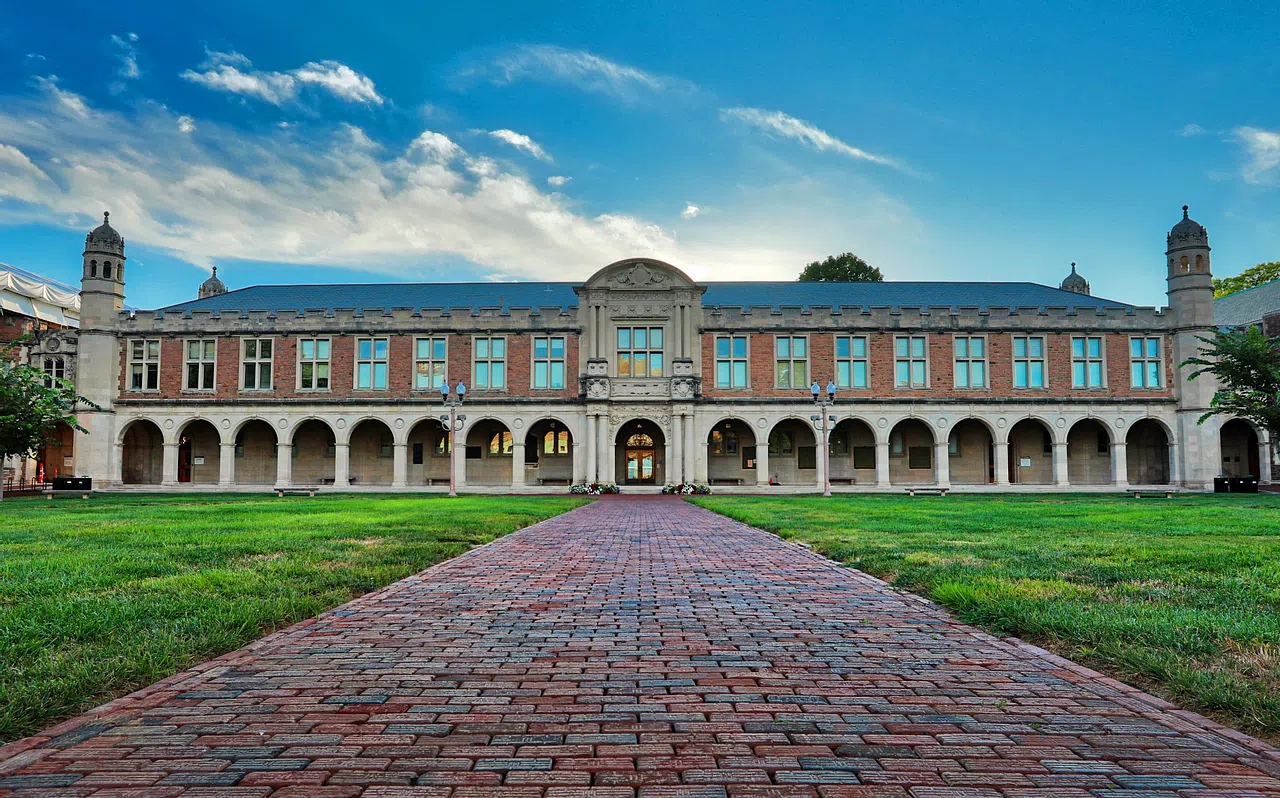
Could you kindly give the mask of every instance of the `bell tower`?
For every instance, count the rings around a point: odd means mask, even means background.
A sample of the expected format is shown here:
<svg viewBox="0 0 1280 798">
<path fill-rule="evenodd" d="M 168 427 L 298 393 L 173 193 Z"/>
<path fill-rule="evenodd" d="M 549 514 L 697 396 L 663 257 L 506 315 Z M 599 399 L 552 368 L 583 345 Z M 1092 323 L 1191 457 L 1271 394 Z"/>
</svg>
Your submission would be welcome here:
<svg viewBox="0 0 1280 798">
<path fill-rule="evenodd" d="M 1201 338 L 1211 336 L 1214 328 L 1213 287 L 1210 266 L 1210 250 L 1206 228 L 1189 217 L 1189 207 L 1183 205 L 1183 217 L 1168 233 L 1166 254 L 1169 309 L 1173 320 L 1168 343 L 1175 377 L 1173 387 L 1177 402 L 1177 444 L 1169 456 L 1179 458 L 1184 482 L 1190 487 L 1207 487 L 1219 470 L 1219 420 L 1215 417 L 1200 425 L 1199 419 L 1208 409 L 1217 388 L 1216 380 L 1210 375 L 1203 375 L 1193 381 L 1186 379 L 1191 370 L 1178 365 L 1200 353 Z"/>
<path fill-rule="evenodd" d="M 108 325 L 123 308 L 124 290 L 125 243 L 123 238 L 109 223 L 109 212 L 104 212 L 102 224 L 87 235 L 83 257 L 81 285 L 81 329 L 93 329 Z"/>
<path fill-rule="evenodd" d="M 77 444 L 76 466 L 80 476 L 91 476 L 99 487 L 114 484 L 118 470 L 113 460 L 118 450 L 114 443 L 115 432 L 113 403 L 119 392 L 120 352 L 116 329 L 124 298 L 125 240 L 109 223 L 109 213 L 103 213 L 103 223 L 87 235 L 83 254 L 76 385 L 78 393 L 97 405 L 99 409 L 78 409 L 77 420 L 89 432 Z"/>
</svg>

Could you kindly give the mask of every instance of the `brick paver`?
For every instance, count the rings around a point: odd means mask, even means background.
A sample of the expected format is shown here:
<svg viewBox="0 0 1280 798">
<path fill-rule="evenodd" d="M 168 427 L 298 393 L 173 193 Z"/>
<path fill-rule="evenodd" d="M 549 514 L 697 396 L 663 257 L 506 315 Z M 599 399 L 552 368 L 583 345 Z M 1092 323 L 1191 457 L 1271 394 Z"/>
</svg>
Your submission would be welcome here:
<svg viewBox="0 0 1280 798">
<path fill-rule="evenodd" d="M 672 498 L 609 498 L 517 533 L 0 751 L 0 796 L 377 796 L 381 798 L 494 796 L 565 798 L 952 796 L 1028 798 L 1139 798 L 1280 795 L 1280 751 L 1036 649 L 978 632 L 930 604 L 773 537 Z"/>
</svg>

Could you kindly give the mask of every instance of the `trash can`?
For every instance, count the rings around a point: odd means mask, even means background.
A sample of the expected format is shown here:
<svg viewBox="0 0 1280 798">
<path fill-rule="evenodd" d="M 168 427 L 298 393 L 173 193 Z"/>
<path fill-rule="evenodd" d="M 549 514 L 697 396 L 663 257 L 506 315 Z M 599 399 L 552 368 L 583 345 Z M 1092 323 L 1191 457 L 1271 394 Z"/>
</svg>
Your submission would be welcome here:
<svg viewBox="0 0 1280 798">
<path fill-rule="evenodd" d="M 1238 478 L 1238 484 L 1236 488 L 1236 492 L 1247 493 L 1257 494 L 1259 482 L 1257 477 L 1251 475 L 1244 477 Z"/>
<path fill-rule="evenodd" d="M 1214 493 L 1223 493 L 1230 492 L 1230 486 L 1228 478 L 1222 476 L 1214 477 Z"/>
<path fill-rule="evenodd" d="M 52 480 L 52 488 L 56 491 L 64 490 L 71 491 L 87 491 L 92 490 L 92 479 L 87 477 L 57 477 Z"/>
</svg>

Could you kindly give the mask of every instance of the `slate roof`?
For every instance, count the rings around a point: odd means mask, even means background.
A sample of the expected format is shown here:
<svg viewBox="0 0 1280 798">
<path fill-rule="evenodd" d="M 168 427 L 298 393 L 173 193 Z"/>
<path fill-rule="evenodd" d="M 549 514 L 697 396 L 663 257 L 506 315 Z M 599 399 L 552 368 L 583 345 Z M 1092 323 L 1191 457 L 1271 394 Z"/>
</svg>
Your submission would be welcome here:
<svg viewBox="0 0 1280 798">
<path fill-rule="evenodd" d="M 1214 300 L 1214 311 L 1215 323 L 1221 326 L 1244 326 L 1252 324 L 1260 324 L 1264 316 L 1273 313 L 1280 313 L 1280 280 L 1275 280 L 1252 288 L 1243 290 Z"/>
<path fill-rule="evenodd" d="M 577 298 L 571 282 L 486 282 L 478 283 L 411 283 L 254 286 L 160 308 L 165 311 L 216 311 L 221 312 L 355 309 L 367 312 L 398 308 L 488 308 L 577 307 Z M 870 283 L 806 283 L 781 281 L 773 282 L 708 282 L 703 307 L 789 306 L 938 307 L 1101 307 L 1132 308 L 1130 304 L 1079 294 L 1031 282 L 892 282 Z"/>
</svg>

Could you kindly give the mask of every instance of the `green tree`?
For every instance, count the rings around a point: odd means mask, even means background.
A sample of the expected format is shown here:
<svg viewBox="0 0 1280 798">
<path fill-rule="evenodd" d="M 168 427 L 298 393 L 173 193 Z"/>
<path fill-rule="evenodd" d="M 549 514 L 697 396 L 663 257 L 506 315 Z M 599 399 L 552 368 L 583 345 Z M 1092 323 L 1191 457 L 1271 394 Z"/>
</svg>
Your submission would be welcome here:
<svg viewBox="0 0 1280 798">
<path fill-rule="evenodd" d="M 49 431 L 60 421 L 81 432 L 88 432 L 77 423 L 74 413 L 77 403 L 83 403 L 96 409 L 96 405 L 77 395 L 72 384 L 60 378 L 47 378 L 43 371 L 27 363 L 20 362 L 16 356 L 18 346 L 27 339 L 23 338 L 0 349 L 0 464 L 9 456 L 32 457 L 43 444 Z M 0 501 L 3 501 L 3 479 L 0 477 Z"/>
<path fill-rule="evenodd" d="M 1207 346 L 1201 347 L 1199 356 L 1190 358 L 1180 365 L 1199 367 L 1188 376 L 1192 381 L 1203 374 L 1210 374 L 1217 378 L 1218 386 L 1208 411 L 1201 416 L 1199 424 L 1216 415 L 1246 418 L 1269 432 L 1273 443 L 1280 437 L 1280 336 L 1270 338 L 1256 325 L 1243 330 L 1218 331 L 1211 337 L 1199 338 Z"/>
<path fill-rule="evenodd" d="M 824 260 L 809 263 L 799 275 L 798 281 L 805 282 L 880 282 L 884 279 L 879 269 L 871 266 L 862 259 L 852 253 L 829 256 Z"/>
<path fill-rule="evenodd" d="M 1214 297 L 1220 297 L 1280 279 L 1280 261 L 1260 263 L 1247 269 L 1237 276 L 1213 279 Z"/>
</svg>

